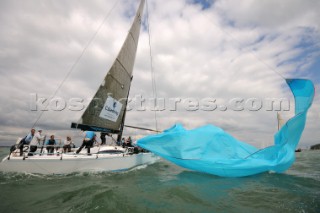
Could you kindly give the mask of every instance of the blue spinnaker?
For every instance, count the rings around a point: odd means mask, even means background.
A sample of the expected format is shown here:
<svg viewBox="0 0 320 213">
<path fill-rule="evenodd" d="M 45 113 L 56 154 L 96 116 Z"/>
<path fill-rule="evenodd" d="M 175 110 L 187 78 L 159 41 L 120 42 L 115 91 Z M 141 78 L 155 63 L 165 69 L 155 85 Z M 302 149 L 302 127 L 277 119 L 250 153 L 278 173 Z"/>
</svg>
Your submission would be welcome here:
<svg viewBox="0 0 320 213">
<path fill-rule="evenodd" d="M 292 91 L 295 98 L 295 116 L 288 120 L 274 136 L 274 145 L 268 147 L 263 149 L 258 149 L 253 146 L 238 140 L 220 128 L 212 125 L 206 125 L 195 129 L 189 130 L 184 129 L 182 125 L 177 124 L 160 134 L 147 136 L 137 141 L 138 146 L 146 149 L 180 166 L 197 171 L 225 177 L 239 177 L 252 175 L 268 171 L 282 172 L 288 169 L 293 163 L 295 159 L 295 150 L 298 144 L 305 125 L 307 112 L 312 103 L 314 95 L 314 85 L 310 80 L 298 79 L 286 79 L 287 83 Z"/>
</svg>

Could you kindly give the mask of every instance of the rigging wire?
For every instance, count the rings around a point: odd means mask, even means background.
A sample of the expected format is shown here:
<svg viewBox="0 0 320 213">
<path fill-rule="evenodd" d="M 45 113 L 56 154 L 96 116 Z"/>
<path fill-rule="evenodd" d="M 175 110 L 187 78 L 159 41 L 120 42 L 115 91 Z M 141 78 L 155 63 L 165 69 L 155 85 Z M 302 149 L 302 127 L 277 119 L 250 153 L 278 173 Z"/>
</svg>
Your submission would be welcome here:
<svg viewBox="0 0 320 213">
<path fill-rule="evenodd" d="M 158 130 L 157 111 L 156 107 L 157 105 L 157 90 L 156 86 L 155 75 L 153 65 L 152 51 L 151 44 L 151 35 L 150 30 L 149 17 L 149 13 L 148 0 L 146 0 L 146 13 L 147 27 L 149 43 L 149 46 L 150 62 L 151 75 L 152 81 L 152 88 L 153 96 L 155 99 L 155 107 L 154 112 L 155 124 L 155 128 L 157 132 Z"/>
<path fill-rule="evenodd" d="M 112 12 L 120 1 L 121 0 L 117 0 L 106 15 L 98 27 L 95 32 L 91 37 L 87 43 L 84 47 L 81 53 L 77 59 L 75 61 L 64 78 L 61 82 L 58 87 L 53 94 L 49 99 L 49 100 L 53 98 L 57 93 L 68 78 L 70 75 L 74 70 L 76 66 L 88 48 L 102 27 L 105 22 L 109 17 Z M 44 112 L 44 109 L 39 115 L 32 127 L 33 128 L 35 127 L 42 116 Z M 45 107 L 45 109 L 47 108 L 50 102 L 48 100 L 48 102 Z"/>
</svg>

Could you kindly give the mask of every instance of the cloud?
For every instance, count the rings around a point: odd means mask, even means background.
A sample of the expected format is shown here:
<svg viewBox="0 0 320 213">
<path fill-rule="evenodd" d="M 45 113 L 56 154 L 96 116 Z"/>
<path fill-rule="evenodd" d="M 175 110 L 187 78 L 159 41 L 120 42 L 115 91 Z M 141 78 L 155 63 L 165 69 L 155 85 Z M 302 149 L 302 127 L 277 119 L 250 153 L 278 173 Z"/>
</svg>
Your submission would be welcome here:
<svg viewBox="0 0 320 213">
<path fill-rule="evenodd" d="M 301 77 L 315 79 L 317 92 L 320 80 L 318 76 L 319 40 L 319 14 L 320 4 L 316 1 L 242 1 L 236 5 L 233 1 L 226 0 L 214 1 L 190 1 L 176 0 L 166 4 L 157 0 L 148 0 L 152 57 L 158 97 L 164 98 L 168 104 L 170 98 L 193 98 L 199 100 L 206 98 L 216 98 L 218 106 L 238 97 L 245 99 L 286 98 L 292 100 L 292 96 L 282 77 Z M 39 98 L 51 98 L 54 93 L 68 102 L 72 98 L 81 98 L 88 101 L 94 94 L 121 47 L 132 21 L 138 1 L 96 1 L 59 1 L 31 1 L 2 1 L 0 7 L 0 70 L 1 104 L 0 125 L 3 130 L 0 134 L 0 144 L 11 144 L 17 137 L 26 134 L 41 112 L 31 112 L 30 107 L 32 94 L 37 94 Z M 272 144 L 277 124 L 275 111 L 223 111 L 218 108 L 213 111 L 188 111 L 182 103 L 178 103 L 178 111 L 164 110 L 157 113 L 158 125 L 160 129 L 168 128 L 178 121 L 191 128 L 210 123 L 222 127 L 239 139 L 260 147 Z M 141 32 L 134 70 L 134 76 L 131 88 L 130 97 L 141 95 L 147 99 L 152 98 L 150 51 L 148 30 L 144 27 Z M 57 111 L 44 112 L 37 125 L 48 131 L 54 131 L 63 139 L 67 133 L 78 138 L 78 131 L 70 130 L 70 123 L 79 119 L 82 112 L 69 110 Z M 319 110 L 320 104 L 318 95 L 308 117 L 306 129 L 301 141 L 302 148 L 319 142 Z M 126 119 L 126 124 L 155 128 L 154 113 L 147 105 L 147 111 L 128 111 Z M 77 64 L 72 68 L 74 64 L 93 35 L 105 18 L 106 19 L 95 38 L 86 50 Z M 125 135 L 150 134 L 136 130 L 125 129 Z M 285 118 L 289 118 L 293 113 L 293 106 L 290 112 L 283 112 Z M 60 89 L 56 92 L 62 82 Z"/>
</svg>

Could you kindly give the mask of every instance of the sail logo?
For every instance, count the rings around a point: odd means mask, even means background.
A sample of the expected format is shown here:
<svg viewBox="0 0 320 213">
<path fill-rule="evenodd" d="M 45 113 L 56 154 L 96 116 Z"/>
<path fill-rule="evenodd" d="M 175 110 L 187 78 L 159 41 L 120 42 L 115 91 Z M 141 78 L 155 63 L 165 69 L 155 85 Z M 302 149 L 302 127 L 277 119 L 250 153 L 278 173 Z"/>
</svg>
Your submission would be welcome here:
<svg viewBox="0 0 320 213">
<path fill-rule="evenodd" d="M 116 122 L 120 114 L 121 108 L 122 108 L 122 104 L 120 102 L 113 98 L 109 96 L 108 97 L 103 107 L 99 116 L 100 117 L 111 121 Z"/>
</svg>

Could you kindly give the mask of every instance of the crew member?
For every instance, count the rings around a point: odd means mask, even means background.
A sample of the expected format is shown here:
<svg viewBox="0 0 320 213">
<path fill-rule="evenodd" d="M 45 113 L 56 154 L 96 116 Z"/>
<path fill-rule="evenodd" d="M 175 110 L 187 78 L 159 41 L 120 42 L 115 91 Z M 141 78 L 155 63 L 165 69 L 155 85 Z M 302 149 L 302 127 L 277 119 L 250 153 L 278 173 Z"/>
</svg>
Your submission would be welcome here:
<svg viewBox="0 0 320 213">
<path fill-rule="evenodd" d="M 93 145 L 94 141 L 96 140 L 96 136 L 95 132 L 91 131 L 86 131 L 84 139 L 82 144 L 79 149 L 78 149 L 76 153 L 78 154 L 82 149 L 85 146 L 87 149 L 87 153 L 90 154 L 90 149 Z"/>
<path fill-rule="evenodd" d="M 24 138 L 20 141 L 19 146 L 20 152 L 20 156 L 24 155 L 23 154 L 23 149 L 24 145 L 29 145 L 32 140 L 35 133 L 35 129 L 33 128 L 32 128 L 29 134 Z"/>
</svg>

